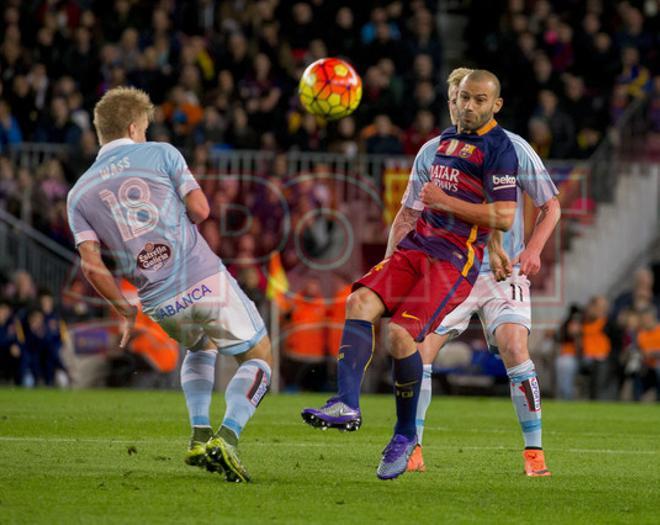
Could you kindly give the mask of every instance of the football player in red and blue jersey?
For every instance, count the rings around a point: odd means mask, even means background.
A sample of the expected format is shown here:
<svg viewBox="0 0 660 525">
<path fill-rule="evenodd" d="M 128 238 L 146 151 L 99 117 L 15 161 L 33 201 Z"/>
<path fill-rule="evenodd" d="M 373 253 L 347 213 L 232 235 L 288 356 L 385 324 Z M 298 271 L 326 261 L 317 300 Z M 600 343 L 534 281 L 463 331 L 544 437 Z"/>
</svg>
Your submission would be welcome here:
<svg viewBox="0 0 660 525">
<path fill-rule="evenodd" d="M 302 411 L 304 421 L 317 428 L 338 428 L 344 430 L 357 430 L 361 424 L 359 396 L 361 381 L 374 352 L 374 323 L 384 316 L 390 316 L 389 349 L 394 361 L 393 369 L 397 419 L 392 439 L 384 451 L 376 475 L 381 479 L 392 479 L 406 471 L 407 461 L 417 443 L 415 419 L 422 377 L 422 360 L 416 345 L 435 330 L 446 316 L 467 298 L 477 277 L 487 238 L 491 229 L 506 231 L 512 226 L 516 206 L 518 161 L 512 143 L 493 117 L 502 107 L 499 79 L 486 70 L 474 70 L 462 80 L 459 91 L 457 126 L 443 131 L 434 156 L 424 165 L 414 167 L 426 172 L 430 181 L 420 189 L 420 197 L 425 206 L 413 230 L 397 243 L 396 249 L 353 285 L 353 292 L 348 296 L 346 318 L 338 358 L 338 394 L 319 409 L 309 408 Z"/>
</svg>

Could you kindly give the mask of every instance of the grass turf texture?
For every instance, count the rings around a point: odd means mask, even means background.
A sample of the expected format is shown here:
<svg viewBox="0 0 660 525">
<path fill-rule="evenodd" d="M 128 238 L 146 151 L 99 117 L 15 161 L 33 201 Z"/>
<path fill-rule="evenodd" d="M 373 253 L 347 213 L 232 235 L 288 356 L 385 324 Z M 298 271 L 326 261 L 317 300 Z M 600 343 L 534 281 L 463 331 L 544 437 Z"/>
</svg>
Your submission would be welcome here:
<svg viewBox="0 0 660 525">
<path fill-rule="evenodd" d="M 389 483 L 376 479 L 375 469 L 392 430 L 394 407 L 392 396 L 364 396 L 363 403 L 364 426 L 356 433 L 323 432 L 303 425 L 299 415 L 300 408 L 322 404 L 323 396 L 268 396 L 242 436 L 241 455 L 255 482 L 247 485 L 225 483 L 219 476 L 183 465 L 182 458 L 189 435 L 182 393 L 173 392 L 102 391 L 0 390 L 0 523 L 400 523 L 477 522 L 500 523 L 657 523 L 660 480 L 660 411 L 657 405 L 544 403 L 544 443 L 553 478 L 526 478 L 522 473 L 521 438 L 509 399 L 435 398 L 429 412 L 424 454 L 428 472 L 408 474 Z M 223 408 L 220 397 L 213 399 L 214 422 L 220 420 Z"/>
</svg>

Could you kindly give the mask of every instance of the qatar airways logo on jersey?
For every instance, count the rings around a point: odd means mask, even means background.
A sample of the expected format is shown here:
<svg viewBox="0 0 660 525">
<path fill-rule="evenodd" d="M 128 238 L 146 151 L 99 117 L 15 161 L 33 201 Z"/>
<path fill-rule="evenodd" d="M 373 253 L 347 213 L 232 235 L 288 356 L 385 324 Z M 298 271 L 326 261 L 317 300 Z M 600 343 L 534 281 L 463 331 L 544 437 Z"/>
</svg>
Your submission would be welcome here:
<svg viewBox="0 0 660 525">
<path fill-rule="evenodd" d="M 445 191 L 456 192 L 458 189 L 459 180 L 458 179 L 460 172 L 458 169 L 443 165 L 432 165 L 430 170 L 431 180 L 438 186 Z"/>
<path fill-rule="evenodd" d="M 207 295 L 212 293 L 212 290 L 204 284 L 194 288 L 187 293 L 177 297 L 175 301 L 159 308 L 154 317 L 158 321 L 171 316 L 175 315 L 181 311 L 186 309 L 202 299 Z"/>
</svg>

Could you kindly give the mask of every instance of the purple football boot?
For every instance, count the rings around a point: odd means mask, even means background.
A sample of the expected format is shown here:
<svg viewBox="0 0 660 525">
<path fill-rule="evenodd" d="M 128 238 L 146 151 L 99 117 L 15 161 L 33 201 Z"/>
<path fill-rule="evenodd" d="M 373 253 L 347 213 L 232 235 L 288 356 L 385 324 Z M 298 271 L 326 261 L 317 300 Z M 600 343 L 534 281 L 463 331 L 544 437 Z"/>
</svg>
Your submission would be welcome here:
<svg viewBox="0 0 660 525">
<path fill-rule="evenodd" d="M 417 437 L 411 439 L 399 434 L 395 434 L 387 446 L 383 451 L 383 455 L 377 470 L 377 478 L 384 480 L 393 479 L 399 476 L 405 472 L 407 468 L 408 460 L 418 442 Z"/>
<path fill-rule="evenodd" d="M 320 408 L 306 408 L 301 413 L 304 422 L 315 428 L 319 428 L 323 430 L 330 428 L 335 428 L 344 431 L 355 431 L 359 429 L 362 422 L 360 410 L 352 408 L 336 398 L 331 398 Z"/>
</svg>

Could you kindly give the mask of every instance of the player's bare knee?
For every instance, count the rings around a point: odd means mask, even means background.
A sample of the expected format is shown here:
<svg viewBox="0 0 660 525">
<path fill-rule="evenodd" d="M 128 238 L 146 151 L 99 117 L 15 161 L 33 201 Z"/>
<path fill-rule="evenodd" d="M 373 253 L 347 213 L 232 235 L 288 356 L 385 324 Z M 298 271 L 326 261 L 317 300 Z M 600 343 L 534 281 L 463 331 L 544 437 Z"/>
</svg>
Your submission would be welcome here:
<svg viewBox="0 0 660 525">
<path fill-rule="evenodd" d="M 384 308 L 381 301 L 375 293 L 367 288 L 362 287 L 350 294 L 347 299 L 346 306 L 346 318 L 362 320 L 372 322 L 376 321 L 384 312 Z"/>
<path fill-rule="evenodd" d="M 393 358 L 400 359 L 410 356 L 415 352 L 417 348 L 414 339 L 406 329 L 394 323 L 390 323 L 388 336 L 389 342 L 389 351 Z"/>
<path fill-rule="evenodd" d="M 447 335 L 439 335 L 435 333 L 428 334 L 422 343 L 418 343 L 417 347 L 421 355 L 424 364 L 432 364 L 436 357 L 439 351 L 445 343 L 447 339 Z"/>
<path fill-rule="evenodd" d="M 496 333 L 499 352 L 507 367 L 515 366 L 529 359 L 529 355 L 527 341 L 527 332 L 523 327 L 524 333 L 520 330 L 504 330 L 500 333 Z"/>
<path fill-rule="evenodd" d="M 267 363 L 271 370 L 273 365 L 271 346 L 270 340 L 268 336 L 264 336 L 258 343 L 245 353 L 237 355 L 236 359 L 240 364 L 251 359 L 259 359 Z"/>
</svg>

